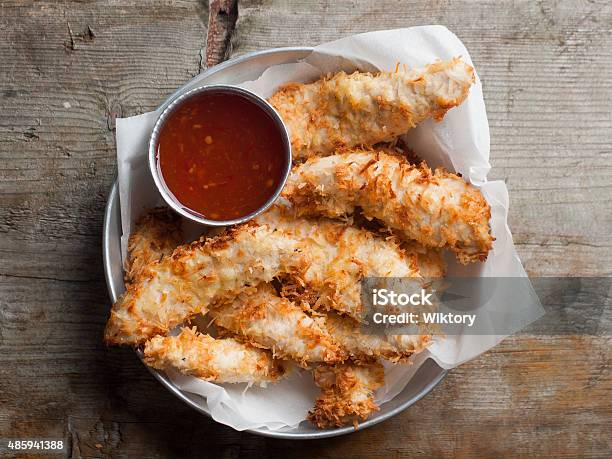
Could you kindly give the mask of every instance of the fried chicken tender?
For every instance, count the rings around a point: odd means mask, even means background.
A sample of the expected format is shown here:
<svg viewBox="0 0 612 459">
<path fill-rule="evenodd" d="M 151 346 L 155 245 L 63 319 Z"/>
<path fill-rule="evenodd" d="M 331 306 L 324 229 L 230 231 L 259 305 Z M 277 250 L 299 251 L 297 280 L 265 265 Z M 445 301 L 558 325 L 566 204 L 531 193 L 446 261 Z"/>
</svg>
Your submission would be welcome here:
<svg viewBox="0 0 612 459">
<path fill-rule="evenodd" d="M 325 156 L 331 154 L 339 147 L 351 147 L 360 145 L 371 146 L 377 143 L 390 141 L 428 118 L 441 120 L 448 110 L 462 103 L 466 98 L 475 78 L 474 69 L 457 58 L 446 61 L 440 61 L 422 68 L 408 71 L 382 72 L 375 74 L 356 72 L 350 75 L 341 72 L 330 78 L 325 78 L 310 84 L 294 83 L 284 86 L 268 100 L 279 113 L 289 130 L 294 160 L 303 160 L 316 155 Z"/>
<path fill-rule="evenodd" d="M 326 328 L 330 334 L 346 351 L 354 361 L 363 362 L 371 361 L 381 357 L 394 363 L 407 362 L 411 356 L 424 350 L 432 341 L 431 335 L 425 333 L 416 335 L 403 334 L 399 335 L 393 335 L 365 333 L 360 330 L 361 325 L 351 318 L 341 316 L 334 313 L 328 313 L 325 322 Z"/>
<path fill-rule="evenodd" d="M 258 217 L 258 221 L 272 225 L 279 229 L 292 232 L 302 243 L 306 263 L 297 263 L 294 269 L 287 271 L 296 282 L 317 293 L 317 301 L 311 304 L 312 309 L 333 310 L 350 316 L 359 321 L 363 320 L 364 309 L 361 299 L 361 285 L 359 281 L 366 277 L 419 277 L 417 254 L 406 252 L 395 239 L 383 237 L 366 229 L 355 228 L 348 224 L 322 219 L 308 221 L 279 216 L 278 211 L 274 210 Z"/>
<path fill-rule="evenodd" d="M 176 247 L 182 243 L 183 239 L 179 217 L 167 208 L 156 208 L 148 211 L 137 220 L 134 230 L 128 239 L 128 255 L 125 266 L 125 282 L 132 282 L 148 263 L 159 260 L 164 256 L 170 255 Z"/>
<path fill-rule="evenodd" d="M 323 293 L 323 303 L 326 308 L 339 310 L 358 318 L 362 314 L 359 280 L 365 276 L 395 277 L 418 277 L 416 258 L 408 254 L 393 241 L 389 241 L 366 230 L 353 228 L 345 223 L 324 220 L 286 219 L 273 210 L 259 217 L 255 221 L 234 228 L 224 235 L 178 247 L 172 255 L 147 265 L 123 295 L 113 306 L 105 332 L 105 341 L 110 344 L 138 344 L 157 334 L 163 334 L 197 314 L 205 314 L 213 303 L 233 299 L 249 286 L 270 281 L 279 274 L 292 273 Z"/>
<path fill-rule="evenodd" d="M 157 369 L 162 365 L 164 370 L 172 366 L 182 372 L 219 382 L 246 382 L 255 383 L 268 381 L 280 374 L 278 368 L 284 371 L 284 367 L 277 362 L 273 362 L 268 352 L 261 352 L 249 345 L 230 338 L 217 339 L 207 335 L 200 335 L 189 329 L 183 329 L 180 335 L 170 339 L 158 337 L 150 341 L 146 347 L 148 351 L 147 360 L 157 362 Z M 164 208 L 156 208 L 145 213 L 138 221 L 128 243 L 129 254 L 126 269 L 126 278 L 128 282 L 136 278 L 144 266 L 172 253 L 182 240 L 179 217 Z M 219 361 L 227 350 L 230 365 L 220 365 Z M 207 354 L 202 353 L 194 359 L 193 351 L 205 345 Z M 166 346 L 162 354 L 162 346 Z M 206 354 L 211 357 L 207 361 Z M 194 348 L 189 347 L 193 342 Z"/>
<path fill-rule="evenodd" d="M 171 329 L 198 314 L 207 312 L 210 305 L 225 298 L 235 298 L 245 286 L 269 281 L 289 263 L 288 259 L 299 249 L 299 241 L 290 235 L 267 226 L 249 223 L 233 228 L 227 233 L 211 239 L 198 241 L 178 247 L 172 255 L 147 265 L 118 301 L 113 306 L 105 332 L 105 341 L 110 344 L 139 344 L 158 334 L 165 334 Z"/>
<path fill-rule="evenodd" d="M 384 370 L 381 364 L 373 363 L 367 365 L 359 366 L 352 364 L 345 364 L 334 366 L 327 366 L 323 365 L 316 368 L 313 373 L 316 385 L 322 389 L 321 393 L 316 400 L 314 408 L 309 414 L 308 419 L 319 428 L 339 427 L 350 424 L 357 426 L 358 422 L 366 420 L 368 416 L 379 409 L 374 400 L 374 391 L 384 385 Z"/>
<path fill-rule="evenodd" d="M 291 213 L 298 216 L 313 216 L 342 217 L 354 213 L 359 206 L 367 218 L 376 218 L 389 227 L 396 230 L 407 239 L 414 239 L 426 247 L 447 248 L 454 251 L 459 261 L 464 264 L 485 260 L 492 246 L 493 239 L 489 222 L 491 214 L 490 207 L 478 189 L 458 176 L 438 168 L 434 173 L 423 163 L 419 166 L 410 165 L 404 157 L 373 150 L 356 150 L 322 158 L 312 158 L 294 169 L 283 191 L 283 198 Z"/>
<path fill-rule="evenodd" d="M 287 299 L 279 297 L 270 284 L 260 284 L 257 288 L 243 293 L 234 300 L 214 307 L 208 314 L 215 319 L 215 324 L 243 337 L 255 346 L 271 349 L 274 356 L 278 358 L 287 358 L 295 360 L 303 365 L 315 362 L 337 363 L 346 360 L 346 354 L 326 329 L 324 319 L 310 317 L 298 306 Z"/>
<path fill-rule="evenodd" d="M 284 362 L 273 359 L 270 352 L 248 345 L 231 338 L 215 339 L 208 335 L 198 333 L 195 328 L 183 328 L 178 336 L 156 336 L 146 343 L 144 349 L 144 360 L 147 365 L 160 370 L 175 369 L 184 374 L 191 375 L 209 381 L 219 383 L 261 383 L 277 381 L 287 374 L 288 368 Z"/>
</svg>

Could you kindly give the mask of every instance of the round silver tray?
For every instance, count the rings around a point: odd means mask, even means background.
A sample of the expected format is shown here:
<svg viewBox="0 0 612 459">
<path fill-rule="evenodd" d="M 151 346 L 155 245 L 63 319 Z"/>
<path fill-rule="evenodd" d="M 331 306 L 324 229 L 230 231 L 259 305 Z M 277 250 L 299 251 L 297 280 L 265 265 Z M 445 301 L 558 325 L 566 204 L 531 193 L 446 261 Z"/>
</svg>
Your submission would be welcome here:
<svg viewBox="0 0 612 459">
<path fill-rule="evenodd" d="M 163 102 L 159 109 L 164 108 L 177 96 L 193 88 L 206 84 L 234 84 L 256 79 L 270 66 L 287 63 L 294 63 L 304 58 L 311 52 L 312 48 L 301 47 L 297 48 L 278 48 L 246 54 L 213 67 L 195 77 L 180 88 Z M 120 247 L 121 227 L 118 186 L 116 181 L 109 195 L 105 213 L 103 233 L 103 257 L 105 276 L 111 301 L 115 302 L 124 289 Z M 429 358 L 419 369 L 410 382 L 394 399 L 383 404 L 378 412 L 366 421 L 359 424 L 359 430 L 375 425 L 401 412 L 419 400 L 432 390 L 444 377 L 446 372 Z M 286 439 L 316 439 L 342 435 L 356 431 L 353 426 L 324 430 L 319 430 L 306 421 L 295 428 L 273 431 L 263 428 L 247 430 L 252 433 L 270 437 Z M 164 386 L 185 403 L 202 413 L 210 417 L 204 397 L 179 390 L 164 373 L 147 367 L 151 372 Z"/>
</svg>

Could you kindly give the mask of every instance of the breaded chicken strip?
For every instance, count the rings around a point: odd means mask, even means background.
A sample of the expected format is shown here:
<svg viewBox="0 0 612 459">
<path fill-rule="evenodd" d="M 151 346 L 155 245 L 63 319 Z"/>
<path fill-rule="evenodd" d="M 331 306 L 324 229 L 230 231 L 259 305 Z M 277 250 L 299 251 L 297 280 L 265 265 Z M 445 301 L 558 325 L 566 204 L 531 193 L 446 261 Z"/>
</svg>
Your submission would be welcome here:
<svg viewBox="0 0 612 459">
<path fill-rule="evenodd" d="M 403 241 L 400 246 L 410 257 L 416 260 L 416 268 L 419 277 L 426 281 L 430 279 L 437 279 L 445 277 L 447 265 L 441 250 L 425 247 L 415 241 Z M 303 305 L 305 310 L 318 309 L 321 304 L 325 304 L 325 300 L 321 298 L 321 293 L 311 288 L 301 279 L 291 275 L 286 275 L 281 277 L 281 296 L 285 297 L 297 304 Z M 389 241 L 397 241 L 394 235 L 384 237 Z"/>
<path fill-rule="evenodd" d="M 215 324 L 243 337 L 255 346 L 271 349 L 275 357 L 292 359 L 304 364 L 315 362 L 338 363 L 346 359 L 345 353 L 325 328 L 324 318 L 311 318 L 300 308 L 287 299 L 279 297 L 274 289 L 268 284 L 260 284 L 257 288 L 243 293 L 234 300 L 214 307 L 208 314 L 215 319 Z"/>
<path fill-rule="evenodd" d="M 292 273 L 325 294 L 325 306 L 359 317 L 362 311 L 358 281 L 365 276 L 378 276 L 417 277 L 416 257 L 406 254 L 395 242 L 386 240 L 366 230 L 353 228 L 343 223 L 322 220 L 286 219 L 271 211 L 249 223 L 234 228 L 224 235 L 178 247 L 172 255 L 147 265 L 138 278 L 114 305 L 105 332 L 105 341 L 110 344 L 138 344 L 157 334 L 165 334 L 172 328 L 200 313 L 206 313 L 212 304 L 237 297 L 246 287 L 269 281 L 274 277 L 284 273 Z"/>
<path fill-rule="evenodd" d="M 370 333 L 361 330 L 362 325 L 350 318 L 340 316 L 334 313 L 327 313 L 325 322 L 326 328 L 330 334 L 346 351 L 354 361 L 365 362 L 381 357 L 394 363 L 405 362 L 414 354 L 421 352 L 432 342 L 430 334 L 408 335 L 387 335 L 383 333 L 378 334 Z"/>
<path fill-rule="evenodd" d="M 440 61 L 417 70 L 389 72 L 374 74 L 357 72 L 350 75 L 341 72 L 330 78 L 325 78 L 310 84 L 293 83 L 285 86 L 269 99 L 288 127 L 291 139 L 293 159 L 302 160 L 315 155 L 325 156 L 331 154 L 339 147 L 371 146 L 377 143 L 389 141 L 407 131 L 429 117 L 440 121 L 449 109 L 461 104 L 466 98 L 470 88 L 475 80 L 473 68 L 463 62 L 458 58 L 445 61 Z"/>
<path fill-rule="evenodd" d="M 128 239 L 128 255 L 125 266 L 125 282 L 132 282 L 142 270 L 144 266 L 153 261 L 157 261 L 163 257 L 172 253 L 174 249 L 182 243 L 183 237 L 181 230 L 179 217 L 167 208 L 156 208 L 148 211 L 137 220 L 134 230 Z"/>
<path fill-rule="evenodd" d="M 293 280 L 317 293 L 317 301 L 310 305 L 315 309 L 334 310 L 352 317 L 357 320 L 362 320 L 364 311 L 361 299 L 361 285 L 359 281 L 366 277 L 420 277 L 416 254 L 406 252 L 394 238 L 385 238 L 366 229 L 360 229 L 344 224 L 325 219 L 313 220 L 308 224 L 304 224 L 305 220 L 282 217 L 274 210 L 258 217 L 258 221 L 272 225 L 281 230 L 291 232 L 302 241 L 306 264 L 298 263 L 294 269 L 287 271 Z"/>
<path fill-rule="evenodd" d="M 146 343 L 144 350 L 144 360 L 147 365 L 160 370 L 175 369 L 184 374 L 191 375 L 209 381 L 219 383 L 261 383 L 277 381 L 285 375 L 287 370 L 283 362 L 273 359 L 270 352 L 250 346 L 231 338 L 215 339 L 208 335 L 200 334 L 194 329 L 183 328 L 178 336 L 156 336 Z"/>
<path fill-rule="evenodd" d="M 139 344 L 158 334 L 166 334 L 169 330 L 200 313 L 206 313 L 211 304 L 224 298 L 235 298 L 246 285 L 255 285 L 263 281 L 270 281 L 299 247 L 299 241 L 290 235 L 266 226 L 249 223 L 232 229 L 228 233 L 211 239 L 197 241 L 177 248 L 172 255 L 145 266 L 137 281 L 128 286 L 126 291 L 113 306 L 105 332 L 105 341 L 110 344 Z"/>
<path fill-rule="evenodd" d="M 198 335 L 190 329 L 184 329 L 179 336 L 168 339 L 159 337 L 155 338 L 147 344 L 148 354 L 148 361 L 155 361 L 158 367 L 167 364 L 190 374 L 219 382 L 259 382 L 268 381 L 278 370 L 279 363 L 272 361 L 268 352 L 260 352 L 252 346 L 229 338 L 218 339 L 205 335 Z M 182 241 L 179 218 L 165 207 L 148 210 L 138 221 L 134 231 L 130 236 L 128 247 L 129 253 L 126 278 L 132 280 L 149 263 L 157 261 L 170 254 Z M 206 346 L 206 352 L 199 355 L 194 359 L 193 351 L 199 346 Z M 229 361 L 221 366 L 218 360 L 223 358 L 224 352 L 229 352 L 228 357 Z M 206 355 L 212 358 L 206 360 Z M 162 351 L 164 345 L 168 346 Z"/>
<path fill-rule="evenodd" d="M 389 227 L 396 230 L 407 239 L 413 239 L 425 246 L 452 249 L 462 264 L 485 260 L 492 245 L 493 239 L 490 233 L 490 207 L 478 189 L 457 175 L 438 168 L 434 173 L 423 163 L 419 166 L 410 165 L 403 157 L 372 150 L 357 150 L 321 158 L 312 158 L 294 169 L 283 191 L 284 203 L 289 206 L 292 213 L 298 216 L 314 216 L 341 217 L 352 214 L 359 206 L 367 218 L 376 218 Z"/>
<path fill-rule="evenodd" d="M 345 425 L 354 424 L 356 428 L 359 421 L 364 421 L 371 414 L 379 409 L 374 400 L 374 391 L 384 385 L 384 370 L 381 364 L 373 363 L 367 365 L 359 366 L 351 364 L 345 364 L 334 366 L 318 366 L 313 373 L 315 382 L 322 390 L 315 403 L 314 409 L 309 413 L 308 419 L 319 428 L 341 427 Z"/>
</svg>

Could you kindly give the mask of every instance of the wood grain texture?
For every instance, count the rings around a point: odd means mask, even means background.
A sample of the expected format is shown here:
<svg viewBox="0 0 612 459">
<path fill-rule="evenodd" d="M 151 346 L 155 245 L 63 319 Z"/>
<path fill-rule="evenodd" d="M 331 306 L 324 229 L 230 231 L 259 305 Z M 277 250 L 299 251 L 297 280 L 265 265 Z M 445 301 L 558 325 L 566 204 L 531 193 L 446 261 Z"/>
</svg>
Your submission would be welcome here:
<svg viewBox="0 0 612 459">
<path fill-rule="evenodd" d="M 606 1 L 398 1 L 240 1 L 235 28 L 230 17 L 209 18 L 208 2 L 166 0 L 65 2 L 0 0 L 0 438 L 64 438 L 68 457 L 493 457 L 502 456 L 609 457 L 612 446 L 612 385 L 610 375 L 610 336 L 514 336 L 483 356 L 456 369 L 422 401 L 389 422 L 345 437 L 303 444 L 267 439 L 231 430 L 195 413 L 164 390 L 128 349 L 106 349 L 100 342 L 109 306 L 103 278 L 100 242 L 103 211 L 107 193 L 116 174 L 114 118 L 147 112 L 188 79 L 221 57 L 274 46 L 310 45 L 369 30 L 437 23 L 446 25 L 466 43 L 483 81 L 491 130 L 493 178 L 506 179 L 511 197 L 510 223 L 522 258 L 530 275 L 610 275 L 612 270 L 611 202 L 612 180 L 612 6 Z M 213 35 L 207 29 L 208 23 L 218 28 Z M 206 49 L 207 37 L 216 44 Z"/>
<path fill-rule="evenodd" d="M 208 29 L 206 55 L 206 66 L 209 67 L 217 64 L 227 59 L 231 52 L 231 38 L 235 29 L 235 25 L 238 15 L 238 0 L 210 0 L 209 11 Z"/>
</svg>

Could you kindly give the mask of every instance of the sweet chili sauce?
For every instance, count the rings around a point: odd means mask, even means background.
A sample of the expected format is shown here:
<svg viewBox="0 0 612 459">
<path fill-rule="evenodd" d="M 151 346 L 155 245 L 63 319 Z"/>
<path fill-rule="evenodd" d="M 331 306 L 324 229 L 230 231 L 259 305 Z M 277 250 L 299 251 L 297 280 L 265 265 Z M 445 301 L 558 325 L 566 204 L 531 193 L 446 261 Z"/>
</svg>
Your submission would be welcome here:
<svg viewBox="0 0 612 459">
<path fill-rule="evenodd" d="M 160 133 L 158 147 L 158 163 L 165 185 L 182 205 L 210 220 L 223 221 L 236 219 L 250 214 L 263 206 L 280 186 L 287 166 L 282 135 L 274 121 L 264 110 L 248 99 L 237 94 L 204 92 L 187 99 L 168 117 Z"/>
</svg>

